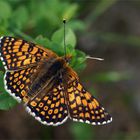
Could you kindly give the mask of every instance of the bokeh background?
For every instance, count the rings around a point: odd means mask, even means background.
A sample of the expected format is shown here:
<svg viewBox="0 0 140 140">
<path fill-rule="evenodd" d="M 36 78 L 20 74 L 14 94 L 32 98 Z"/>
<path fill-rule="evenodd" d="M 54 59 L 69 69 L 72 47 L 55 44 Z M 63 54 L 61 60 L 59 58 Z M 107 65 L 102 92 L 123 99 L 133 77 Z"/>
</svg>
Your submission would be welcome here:
<svg viewBox="0 0 140 140">
<path fill-rule="evenodd" d="M 10 109 L 6 110 L 1 107 L 0 114 L 0 139 L 20 139 L 51 140 L 64 140 L 68 139 L 75 140 L 100 140 L 104 139 L 111 140 L 140 140 L 140 73 L 139 75 L 140 66 L 140 0 L 0 0 L 0 35 L 7 35 L 19 37 L 31 41 L 35 41 L 36 36 L 42 39 L 46 38 L 51 39 L 52 34 L 57 30 L 63 26 L 62 21 L 63 18 L 67 18 L 68 22 L 66 26 L 72 29 L 76 37 L 76 48 L 92 56 L 104 58 L 104 61 L 87 60 L 83 62 L 82 69 L 78 70 L 79 66 L 80 67 L 78 62 L 77 70 L 84 85 L 103 105 L 113 117 L 113 122 L 110 124 L 102 126 L 94 126 L 87 124 L 80 123 L 69 120 L 62 125 L 57 127 L 47 126 L 43 126 L 26 112 L 22 104 L 18 104 L 10 106 Z M 4 98 L 0 98 L 0 104 L 4 102 Z M 3 81 L 2 75 L 0 80 Z"/>
</svg>

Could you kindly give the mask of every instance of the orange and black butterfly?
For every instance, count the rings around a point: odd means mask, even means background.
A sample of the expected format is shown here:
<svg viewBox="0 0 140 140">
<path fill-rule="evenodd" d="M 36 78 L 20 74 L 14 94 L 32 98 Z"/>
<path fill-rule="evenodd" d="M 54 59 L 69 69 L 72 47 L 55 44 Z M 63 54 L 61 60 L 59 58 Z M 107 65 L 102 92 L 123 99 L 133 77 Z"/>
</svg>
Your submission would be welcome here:
<svg viewBox="0 0 140 140">
<path fill-rule="evenodd" d="M 85 89 L 81 84 L 78 77 L 77 73 L 68 65 L 68 62 L 71 57 L 70 56 L 60 57 L 56 54 L 50 50 L 42 47 L 33 43 L 28 42 L 24 40 L 11 37 L 6 37 L 1 37 L 0 42 L 0 57 L 6 70 L 5 76 L 4 78 L 5 88 L 7 92 L 20 102 L 24 103 L 27 111 L 39 121 L 44 124 L 49 125 L 55 125 L 53 126 L 59 125 L 65 122 L 69 118 L 73 120 L 87 123 L 95 125 L 100 125 L 112 122 L 112 118 L 111 117 L 93 96 L 87 91 Z"/>
</svg>

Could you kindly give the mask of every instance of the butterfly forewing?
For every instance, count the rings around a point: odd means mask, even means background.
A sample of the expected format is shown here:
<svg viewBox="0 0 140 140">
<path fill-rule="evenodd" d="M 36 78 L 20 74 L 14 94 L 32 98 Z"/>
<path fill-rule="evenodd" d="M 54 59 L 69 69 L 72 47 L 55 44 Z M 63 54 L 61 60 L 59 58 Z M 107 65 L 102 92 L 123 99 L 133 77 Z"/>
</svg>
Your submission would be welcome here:
<svg viewBox="0 0 140 140">
<path fill-rule="evenodd" d="M 47 58 L 54 57 L 58 56 L 50 50 L 46 49 L 44 49 L 38 45 L 37 45 L 33 43 L 28 42 L 24 40 L 18 39 L 11 37 L 1 37 L 0 42 L 0 56 L 3 63 L 5 67 L 5 69 L 10 70 L 17 70 L 25 68 L 30 67 L 33 65 L 37 65 L 37 61 L 38 62 L 45 58 L 47 61 Z"/>
</svg>

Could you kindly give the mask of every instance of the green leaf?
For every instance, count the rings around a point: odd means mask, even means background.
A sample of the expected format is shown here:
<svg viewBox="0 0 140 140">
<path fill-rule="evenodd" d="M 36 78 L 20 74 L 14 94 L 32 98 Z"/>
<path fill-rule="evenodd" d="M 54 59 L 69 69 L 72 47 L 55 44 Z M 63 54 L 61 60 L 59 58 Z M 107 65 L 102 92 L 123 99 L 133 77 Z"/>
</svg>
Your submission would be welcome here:
<svg viewBox="0 0 140 140">
<path fill-rule="evenodd" d="M 47 38 L 40 35 L 41 36 L 38 36 L 35 40 L 36 42 L 46 48 L 51 50 L 57 54 L 61 56 L 62 54 L 63 56 L 64 49 L 63 51 L 62 46 L 56 43 L 52 42 Z"/>
<path fill-rule="evenodd" d="M 3 71 L 0 70 L 0 80 L 1 78 L 0 83 L 0 92 L 2 93 L 6 93 L 6 91 L 4 85 L 4 68 L 2 69 Z"/>
<path fill-rule="evenodd" d="M 50 40 L 46 37 L 44 37 L 41 35 L 40 35 L 36 37 L 35 40 L 36 42 L 46 48 L 49 48 L 50 44 Z"/>
<path fill-rule="evenodd" d="M 66 54 L 71 54 L 69 55 L 75 56 L 75 48 L 73 48 L 73 46 L 69 44 L 67 45 L 66 46 Z M 64 47 L 63 48 L 64 50 Z"/>
<path fill-rule="evenodd" d="M 0 72 L 0 80 L 1 78 L 0 83 L 0 109 L 3 110 L 7 110 L 11 108 L 17 104 L 17 101 L 7 93 L 4 87 L 3 76 L 4 78 L 4 74 L 1 70 Z"/>
<path fill-rule="evenodd" d="M 67 45 L 70 45 L 74 48 L 76 44 L 76 37 L 74 33 L 70 28 L 66 28 L 65 36 L 65 40 Z M 52 35 L 52 41 L 59 44 L 63 46 L 64 42 L 64 28 L 62 28 L 58 30 Z"/>
<path fill-rule="evenodd" d="M 78 123 L 73 123 L 71 126 L 71 132 L 73 135 L 75 140 L 84 140 L 92 138 L 94 134 L 93 129 L 94 128 L 90 125 L 82 123 L 78 122 L 80 123 L 76 122 Z"/>
<path fill-rule="evenodd" d="M 83 52 L 79 50 L 75 50 L 75 55 L 72 60 L 71 62 L 71 66 L 76 70 L 79 71 L 83 70 L 86 66 L 86 62 L 85 64 L 86 58 L 86 54 Z"/>
<path fill-rule="evenodd" d="M 0 21 L 2 19 L 6 19 L 10 17 L 12 13 L 12 11 L 10 5 L 9 6 L 8 2 L 4 1 L 1 0 L 0 3 Z"/>
<path fill-rule="evenodd" d="M 57 54 L 59 55 L 57 56 L 63 56 L 64 54 L 64 47 L 61 45 L 54 42 L 52 42 L 51 41 L 50 46 L 49 48 Z"/>
<path fill-rule="evenodd" d="M 2 20 L 2 18 L 0 18 L 0 36 L 6 35 L 7 33 L 7 35 L 11 33 L 8 31 L 7 30 L 8 26 L 9 28 L 9 20 Z"/>
<path fill-rule="evenodd" d="M 71 28 L 72 29 L 78 31 L 76 30 L 84 31 L 86 28 L 86 26 L 82 21 L 78 20 L 74 20 L 67 22 L 67 26 Z"/>
<path fill-rule="evenodd" d="M 14 11 L 12 16 L 11 21 L 14 27 L 16 24 L 17 28 L 23 29 L 21 28 L 25 28 L 24 27 L 27 23 L 28 19 L 28 15 L 27 10 L 25 6 L 21 6 L 19 7 Z"/>
<path fill-rule="evenodd" d="M 4 79 L 3 81 L 4 77 L 4 72 L 0 71 L 0 92 L 5 93 L 4 84 Z"/>
<path fill-rule="evenodd" d="M 1 59 L 0 62 L 0 68 L 4 67 L 3 66 Z"/>
<path fill-rule="evenodd" d="M 9 94 L 5 93 L 1 93 L 3 94 L 0 93 L 0 108 L 2 110 L 7 110 L 13 107 L 17 104 L 17 102 L 14 98 L 13 100 L 13 96 L 12 98 Z"/>
<path fill-rule="evenodd" d="M 76 12 L 78 9 L 78 5 L 76 4 L 72 4 L 67 8 L 66 8 L 65 12 L 64 10 L 63 18 L 69 19 L 73 17 L 76 13 Z"/>
</svg>

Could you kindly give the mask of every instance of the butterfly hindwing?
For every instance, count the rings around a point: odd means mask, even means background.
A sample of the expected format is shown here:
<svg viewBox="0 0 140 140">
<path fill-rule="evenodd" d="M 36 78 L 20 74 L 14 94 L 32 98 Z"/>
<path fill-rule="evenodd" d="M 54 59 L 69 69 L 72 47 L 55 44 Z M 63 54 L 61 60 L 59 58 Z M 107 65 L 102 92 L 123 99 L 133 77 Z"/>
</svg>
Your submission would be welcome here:
<svg viewBox="0 0 140 140">
<path fill-rule="evenodd" d="M 46 49 L 45 49 L 42 47 L 33 43 L 28 42 L 24 40 L 18 39 L 11 37 L 1 37 L 0 40 L 0 57 L 6 70 L 18 70 L 22 68 L 26 68 L 32 65 L 37 65 L 37 61 L 38 62 L 45 58 L 47 61 L 47 57 L 48 58 L 52 56 L 54 57 L 57 55 L 50 50 Z"/>
<path fill-rule="evenodd" d="M 55 87 L 47 93 L 46 94 L 44 90 L 44 96 L 42 97 L 39 96 L 41 95 L 36 96 L 35 98 L 28 102 L 27 107 L 27 111 L 39 121 L 44 124 L 49 125 L 55 125 L 53 126 L 59 125 L 66 121 L 68 117 L 68 113 L 67 108 L 65 97 L 64 98 L 63 86 L 59 85 Z"/>
<path fill-rule="evenodd" d="M 70 115 L 70 118 L 74 120 L 75 121 L 85 122 L 90 124 L 97 125 L 105 124 L 111 122 L 112 120 L 111 116 L 109 115 L 99 103 L 89 92 L 87 92 L 79 82 L 80 81 L 74 80 L 76 81 L 70 82 L 72 83 L 68 85 L 67 93 L 68 99 L 68 103 Z"/>
<path fill-rule="evenodd" d="M 31 78 L 32 74 L 36 72 L 37 71 L 36 67 L 30 67 L 32 68 L 22 69 L 24 70 L 12 71 L 7 71 L 5 74 L 4 80 L 5 86 L 5 88 L 9 94 L 13 96 L 13 97 L 19 101 L 23 100 L 25 103 L 28 99 L 28 95 L 29 87 L 32 81 L 31 82 Z"/>
</svg>

